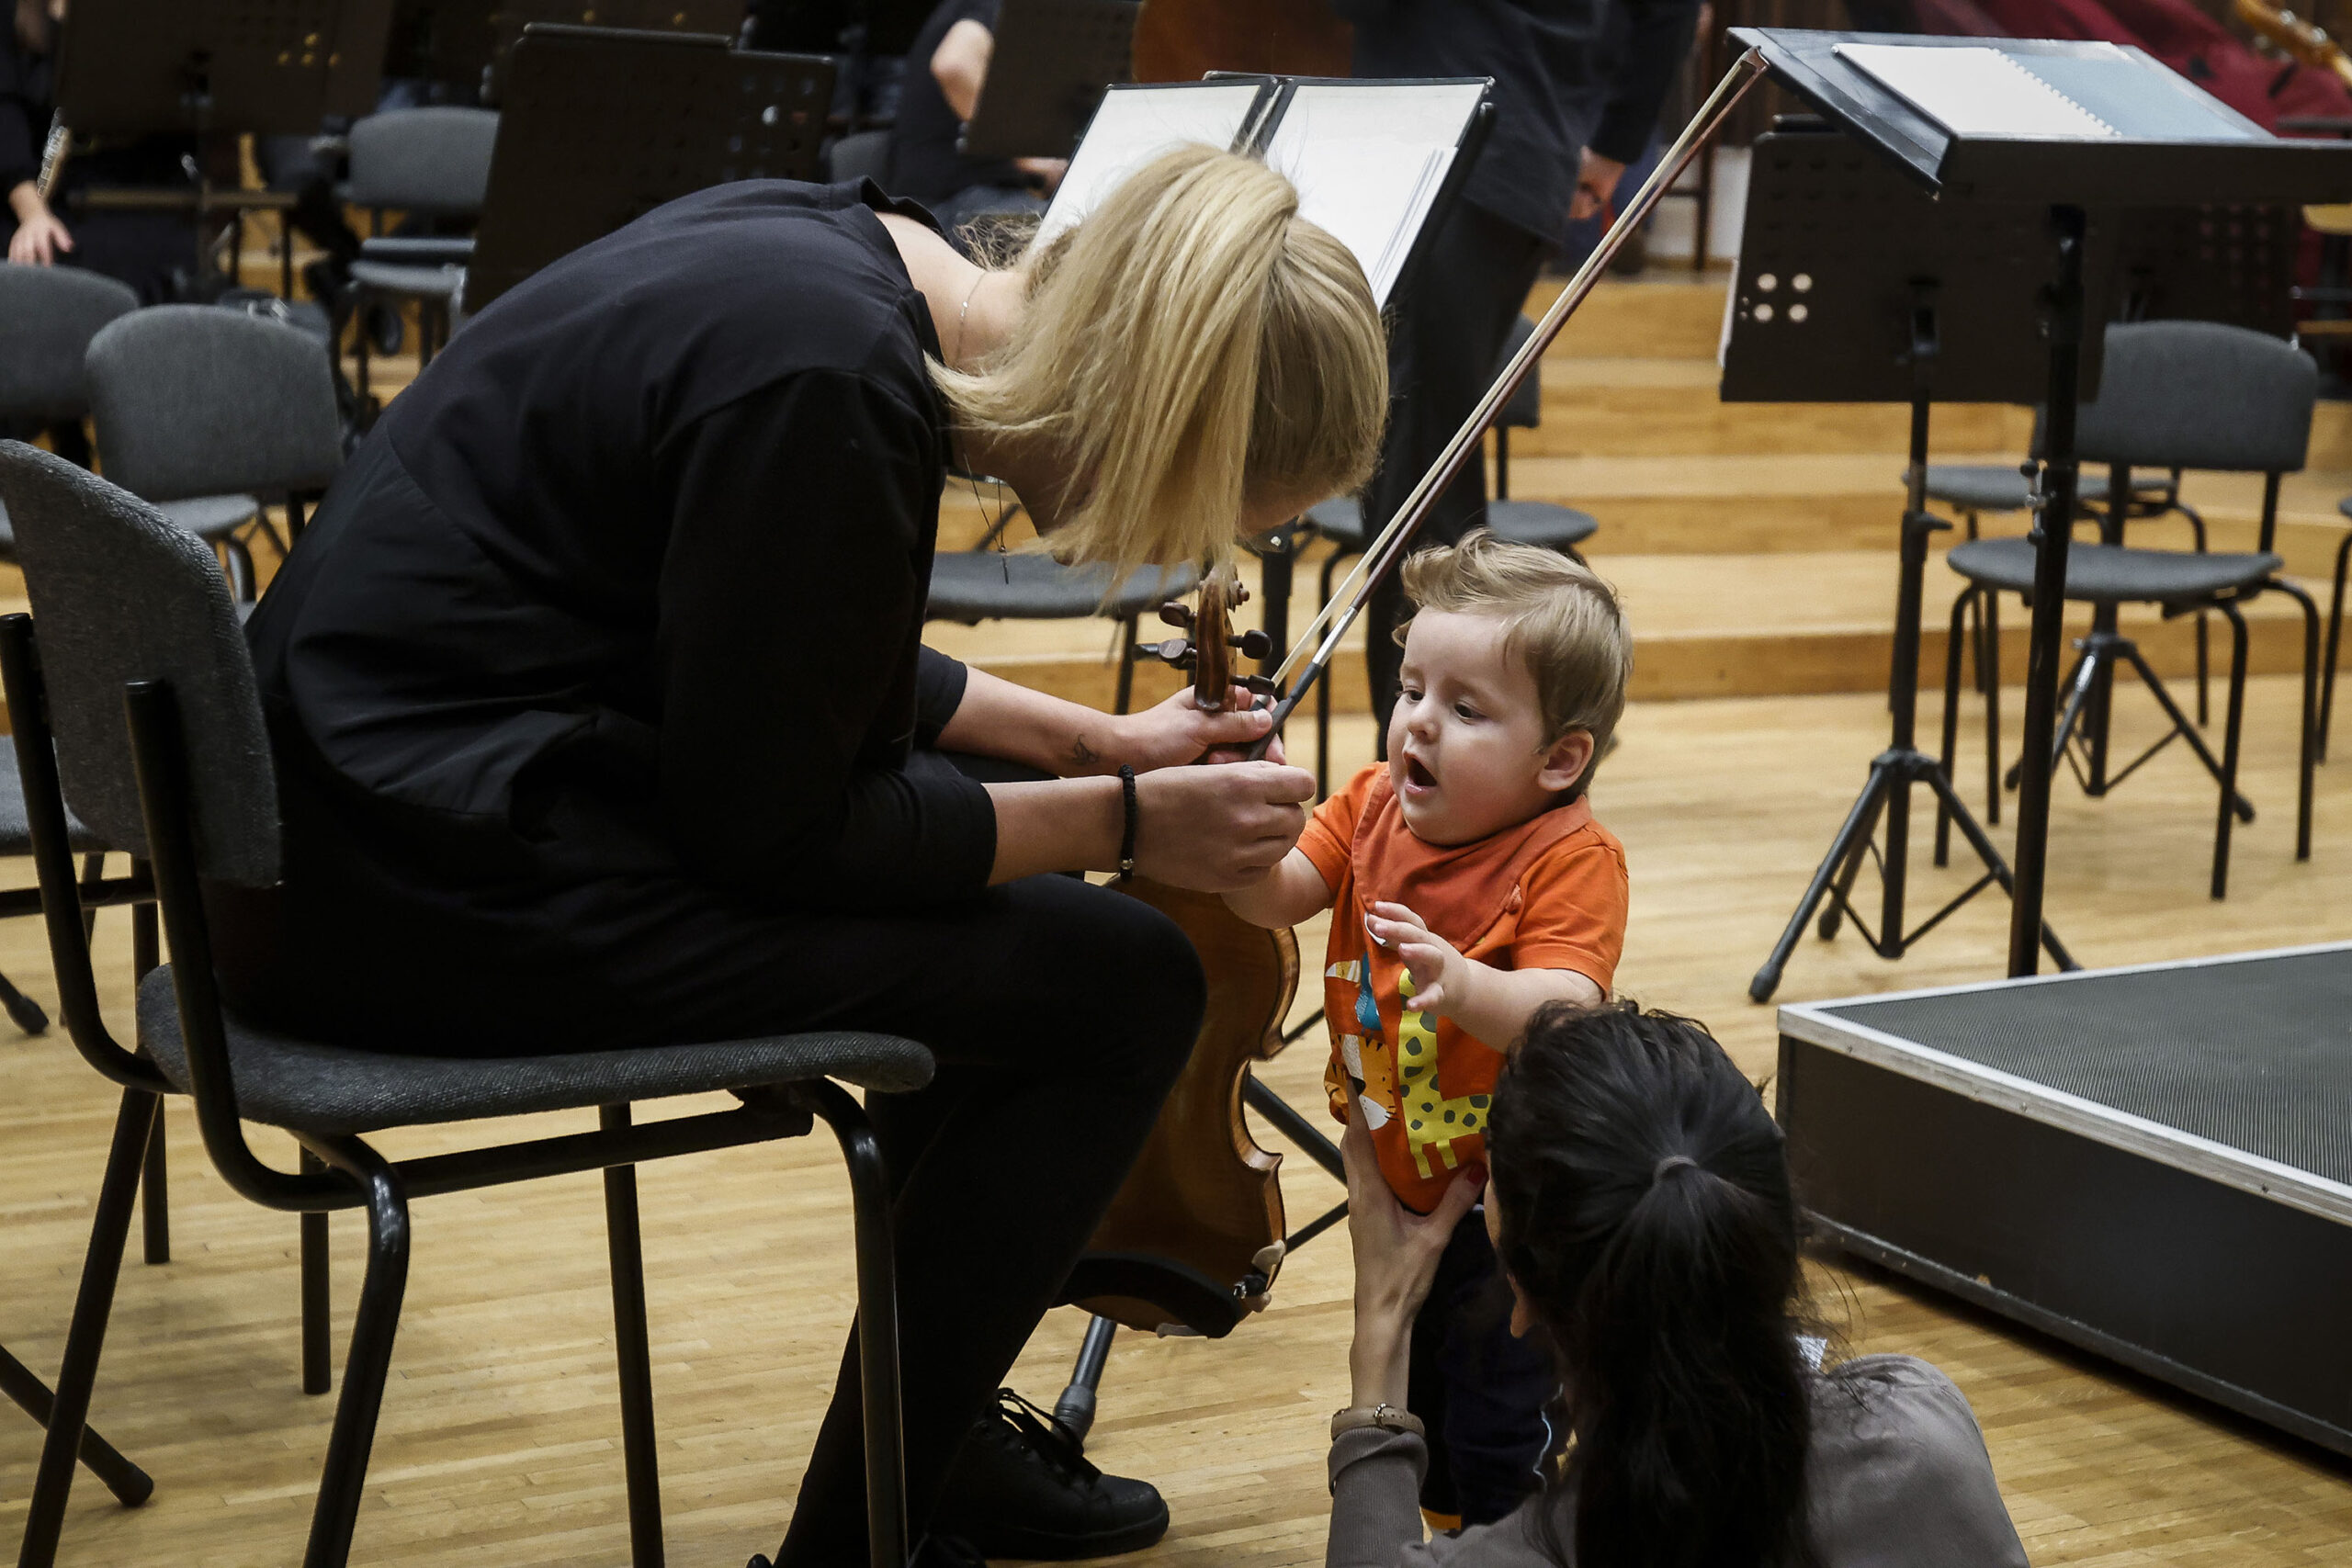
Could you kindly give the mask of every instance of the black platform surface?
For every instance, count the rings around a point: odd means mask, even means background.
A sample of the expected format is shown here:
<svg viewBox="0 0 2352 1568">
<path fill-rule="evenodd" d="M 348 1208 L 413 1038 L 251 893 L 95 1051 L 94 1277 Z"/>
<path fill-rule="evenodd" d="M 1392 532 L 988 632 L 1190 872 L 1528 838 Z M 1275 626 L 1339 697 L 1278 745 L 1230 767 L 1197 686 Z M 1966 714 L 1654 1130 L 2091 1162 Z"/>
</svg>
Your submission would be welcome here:
<svg viewBox="0 0 2352 1568">
<path fill-rule="evenodd" d="M 2003 985 L 1839 1004 L 1808 1010 L 2273 1162 L 2352 1187 L 2352 945 L 2049 977 L 2033 985 Z"/>
<path fill-rule="evenodd" d="M 2344 1331 L 2352 1293 L 2352 942 L 1782 1007 L 1776 1097 L 1793 1175 L 1814 1234 L 1850 1252 L 2352 1457 L 2352 1336 Z"/>
</svg>

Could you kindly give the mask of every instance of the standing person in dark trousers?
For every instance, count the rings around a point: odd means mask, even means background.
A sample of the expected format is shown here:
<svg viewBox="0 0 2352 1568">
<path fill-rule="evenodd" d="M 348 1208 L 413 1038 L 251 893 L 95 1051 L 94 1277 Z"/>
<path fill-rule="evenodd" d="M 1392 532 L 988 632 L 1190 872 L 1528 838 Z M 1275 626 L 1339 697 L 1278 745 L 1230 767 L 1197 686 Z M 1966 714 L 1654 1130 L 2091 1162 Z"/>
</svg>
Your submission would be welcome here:
<svg viewBox="0 0 2352 1568">
<path fill-rule="evenodd" d="M 992 58 L 999 0 L 942 0 L 910 46 L 892 141 L 891 194 L 923 203 L 950 232 L 985 215 L 1041 213 L 1068 164 L 1060 159 L 977 159 L 957 151 L 963 127 L 976 110 Z"/>
<path fill-rule="evenodd" d="M 1392 412 L 1379 469 L 1363 499 L 1366 528 L 1375 531 L 1393 515 L 1487 388 L 1510 328 L 1547 257 L 1561 247 L 1570 220 L 1595 213 L 1613 196 L 1619 175 L 1642 153 L 1692 35 L 1701 0 L 1334 0 L 1334 9 L 1353 25 L 1356 76 L 1492 76 L 1496 117 L 1485 148 L 1396 305 L 1390 345 Z M 1400 581 L 1393 573 L 1374 594 L 1366 619 L 1366 657 L 1382 755 L 1402 656 L 1394 636 L 1403 606 Z M 1472 463 L 1448 487 L 1417 536 L 1421 545 L 1452 544 L 1481 518 L 1487 497 L 1483 464 Z"/>
</svg>

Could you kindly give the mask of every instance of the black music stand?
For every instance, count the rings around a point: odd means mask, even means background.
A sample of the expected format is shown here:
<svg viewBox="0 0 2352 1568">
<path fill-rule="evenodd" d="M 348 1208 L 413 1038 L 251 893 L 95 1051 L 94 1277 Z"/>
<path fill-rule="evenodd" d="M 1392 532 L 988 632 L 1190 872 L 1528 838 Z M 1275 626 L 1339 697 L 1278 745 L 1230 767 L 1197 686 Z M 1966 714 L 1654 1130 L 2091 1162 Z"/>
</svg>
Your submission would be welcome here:
<svg viewBox="0 0 2352 1568">
<path fill-rule="evenodd" d="M 1069 158 L 1110 85 L 1130 81 L 1134 34 L 1140 6 L 1134 0 L 1002 0 L 993 32 L 995 42 L 979 100 L 959 140 L 958 151 L 974 158 Z"/>
<path fill-rule="evenodd" d="M 1987 886 L 2012 887 L 2009 866 L 1958 795 L 1939 761 L 1915 745 L 1928 540 L 1951 525 L 1925 508 L 1930 413 L 1933 402 L 2033 402 L 2048 374 L 2041 329 L 2047 270 L 2034 264 L 2045 245 L 2046 212 L 2033 204 L 1936 200 L 1826 122 L 1793 116 L 1756 142 L 1724 360 L 1723 401 L 1905 402 L 1911 410 L 1905 504 L 1899 521 L 1900 573 L 1889 691 L 1892 736 L 1749 993 L 1759 1003 L 1771 996 L 1803 930 L 1816 918 L 1825 940 L 1848 918 L 1877 954 L 1894 960 Z M 1905 931 L 1911 789 L 1926 786 L 1984 865 L 1984 874 L 1914 929 Z M 1865 860 L 1877 858 L 1883 894 L 1875 932 L 1849 898 Z M 2112 245 L 2103 226 L 2086 237 L 2098 259 L 2088 274 L 2104 279 Z M 2062 968 L 2076 966 L 2045 925 L 2041 939 Z M 2098 339 L 2094 335 L 2083 380 L 2096 388 Z"/>
<path fill-rule="evenodd" d="M 2068 551 L 2079 486 L 2074 427 L 2083 380 L 2086 285 L 2105 291 L 2112 256 L 2098 246 L 2090 211 L 2216 203 L 2296 204 L 2352 197 L 2352 146 L 2278 140 L 2221 105 L 2140 50 L 2106 45 L 1735 28 L 1731 36 L 1759 52 L 1775 80 L 1937 199 L 1995 202 L 2040 209 L 2051 277 L 2042 310 L 2044 440 L 2033 541 L 2037 544 L 2008 961 L 2011 976 L 2034 974 L 2047 932 L 2042 917 L 2057 682 Z M 1779 981 L 1779 966 L 1837 866 L 1834 852 L 1750 993 L 1761 1001 Z M 2013 91 L 1951 101 L 1938 87 L 1988 75 L 2022 77 Z M 1922 511 L 1924 411 L 1915 402 L 1912 513 Z M 1897 703 L 1916 683 L 1917 599 L 1912 599 L 1912 668 L 1904 666 L 1898 628 Z M 1899 81 L 1886 72 L 1925 57 L 1938 69 Z M 2004 322 L 1966 322 L 1968 333 L 2001 332 Z M 1906 525 L 1905 558 L 1925 551 Z M 1897 51 L 1880 69 L 1869 62 L 1876 49 Z M 1759 290 L 1736 306 L 1752 313 L 1763 299 Z M 1937 62 L 1922 51 L 1973 51 Z M 1891 836 L 1907 830 L 1901 814 L 1890 819 Z M 1898 787 L 1884 792 L 1889 806 L 1908 793 Z M 1918 591 L 1906 563 L 1906 599 Z M 1853 818 L 1870 811 L 1868 789 Z M 1898 928 L 1879 940 L 1905 941 Z"/>
<path fill-rule="evenodd" d="M 76 135 L 119 136 L 180 132 L 202 139 L 221 132 L 313 134 L 326 116 L 357 117 L 372 110 L 390 20 L 391 0 L 75 0 L 65 27 L 57 81 L 57 113 Z M 216 187 L 203 170 L 201 155 L 194 185 L 187 190 L 127 188 L 87 192 L 83 204 L 92 209 L 186 211 L 196 231 L 197 290 L 208 297 L 234 280 L 220 276 L 203 220 L 216 214 L 292 207 L 290 193 Z"/>
<path fill-rule="evenodd" d="M 509 56 L 526 30 L 536 26 L 567 27 L 666 34 L 719 35 L 733 42 L 745 18 L 744 0 L 489 0 L 488 24 L 490 57 L 482 83 L 484 101 L 495 107 L 503 105 Z"/>
<path fill-rule="evenodd" d="M 723 36 L 636 32 L 534 24 L 513 51 L 483 213 L 464 293 L 467 310 L 478 310 L 541 267 L 668 201 L 709 186 L 745 178 L 814 179 L 834 84 L 834 62 L 828 58 L 735 51 Z"/>
</svg>

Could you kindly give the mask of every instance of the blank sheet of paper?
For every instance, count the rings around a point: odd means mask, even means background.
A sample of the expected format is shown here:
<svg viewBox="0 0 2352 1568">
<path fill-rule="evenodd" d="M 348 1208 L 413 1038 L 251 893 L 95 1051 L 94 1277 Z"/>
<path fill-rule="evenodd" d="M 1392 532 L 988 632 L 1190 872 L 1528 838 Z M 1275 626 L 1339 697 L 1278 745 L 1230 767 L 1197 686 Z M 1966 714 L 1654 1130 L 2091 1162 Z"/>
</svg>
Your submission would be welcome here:
<svg viewBox="0 0 2352 1568">
<path fill-rule="evenodd" d="M 1943 47 L 1838 43 L 1834 51 L 1930 117 L 1954 135 L 2052 140 L 2093 140 L 2116 137 L 2114 128 L 1996 49 L 1979 47 Z"/>
<path fill-rule="evenodd" d="M 1385 305 L 1486 87 L 1482 81 L 1422 84 L 1301 84 L 1268 145 L 1267 161 L 1299 187 L 1303 216 L 1329 231 L 1358 255 L 1377 301 Z"/>
<path fill-rule="evenodd" d="M 1229 150 L 1261 88 L 1257 82 L 1225 85 L 1111 88 L 1090 124 L 1033 242 L 1034 252 L 1073 225 L 1131 175 L 1168 151 L 1195 142 Z"/>
</svg>

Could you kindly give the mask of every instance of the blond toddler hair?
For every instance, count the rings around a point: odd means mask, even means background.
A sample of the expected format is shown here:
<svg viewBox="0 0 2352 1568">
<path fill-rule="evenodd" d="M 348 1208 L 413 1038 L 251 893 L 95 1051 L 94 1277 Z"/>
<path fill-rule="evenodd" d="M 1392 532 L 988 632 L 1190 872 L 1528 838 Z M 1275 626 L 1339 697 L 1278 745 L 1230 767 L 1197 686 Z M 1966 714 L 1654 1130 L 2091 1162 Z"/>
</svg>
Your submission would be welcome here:
<svg viewBox="0 0 2352 1568">
<path fill-rule="evenodd" d="M 1402 569 L 1403 590 L 1413 608 L 1498 616 L 1509 622 L 1504 647 L 1525 662 L 1536 686 L 1547 747 L 1573 731 L 1587 730 L 1594 740 L 1593 760 L 1572 790 L 1587 786 L 1623 713 L 1633 661 L 1632 639 L 1617 595 L 1590 568 L 1555 550 L 1498 539 L 1484 528 L 1472 529 L 1457 545 L 1423 549 L 1408 558 Z M 1395 634 L 1402 645 L 1409 628 L 1409 620 Z"/>
</svg>

